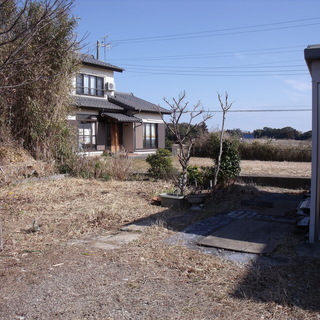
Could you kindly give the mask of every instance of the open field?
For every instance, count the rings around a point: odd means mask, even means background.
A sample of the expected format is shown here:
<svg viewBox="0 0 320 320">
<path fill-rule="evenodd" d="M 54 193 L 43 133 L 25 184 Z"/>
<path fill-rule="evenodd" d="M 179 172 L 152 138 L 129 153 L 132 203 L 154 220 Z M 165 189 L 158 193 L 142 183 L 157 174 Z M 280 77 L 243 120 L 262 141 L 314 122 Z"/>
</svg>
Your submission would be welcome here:
<svg viewBox="0 0 320 320">
<path fill-rule="evenodd" d="M 277 176 L 300 177 L 311 177 L 311 162 L 284 162 L 262 161 L 257 161 L 241 160 L 241 175 L 249 175 L 272 176 Z"/>
<path fill-rule="evenodd" d="M 149 198 L 160 192 L 172 190 L 173 186 L 167 182 L 137 181 L 122 182 L 70 179 L 47 181 L 5 186 L 0 189 L 0 217 L 3 225 L 4 249 L 0 254 L 0 319 L 174 319 L 319 319 L 320 304 L 319 300 L 320 260 L 296 257 L 293 248 L 296 240 L 288 237 L 278 250 L 278 254 L 285 253 L 291 260 L 290 264 L 261 267 L 253 265 L 244 265 L 224 260 L 220 257 L 203 254 L 178 245 L 170 245 L 165 240 L 192 223 L 211 215 L 240 208 L 241 199 L 250 199 L 265 192 L 282 192 L 295 194 L 301 191 L 240 186 L 236 186 L 212 198 L 205 210 L 188 214 L 152 205 Z M 114 234 L 124 225 L 147 217 L 153 222 L 137 240 L 111 250 L 96 249 L 85 245 L 70 245 L 69 241 L 88 236 Z"/>
<path fill-rule="evenodd" d="M 311 162 L 283 162 L 265 161 L 261 161 L 241 160 L 241 175 L 250 175 L 273 176 L 279 176 L 302 177 L 311 177 Z M 213 166 L 213 160 L 209 158 L 202 158 L 192 157 L 190 160 L 190 165 L 205 166 Z M 147 172 L 149 165 L 142 159 L 135 159 L 134 161 L 135 171 L 140 172 Z M 173 163 L 176 168 L 180 169 L 180 167 L 177 156 L 173 158 Z"/>
</svg>

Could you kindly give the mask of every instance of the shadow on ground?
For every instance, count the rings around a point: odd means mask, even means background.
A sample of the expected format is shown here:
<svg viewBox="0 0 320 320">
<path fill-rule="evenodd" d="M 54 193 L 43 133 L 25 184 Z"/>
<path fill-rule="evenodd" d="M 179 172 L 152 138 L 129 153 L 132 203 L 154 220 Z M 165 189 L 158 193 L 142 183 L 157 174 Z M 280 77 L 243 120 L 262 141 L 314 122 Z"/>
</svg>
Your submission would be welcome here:
<svg viewBox="0 0 320 320">
<path fill-rule="evenodd" d="M 196 211 L 185 210 L 177 211 L 170 209 L 166 209 L 162 212 L 150 217 L 146 220 L 137 221 L 134 223 L 145 223 L 149 224 L 158 223 L 172 230 L 177 231 L 175 235 L 167 239 L 168 243 L 182 245 L 194 250 L 199 250 L 206 254 L 214 255 L 246 265 L 248 270 L 243 278 L 239 280 L 231 296 L 246 300 L 251 299 L 261 303 L 273 302 L 286 307 L 294 306 L 313 311 L 320 311 L 320 271 L 320 247 L 315 251 L 313 246 L 306 243 L 306 230 L 297 228 L 295 224 L 297 207 L 304 195 L 295 193 L 259 192 L 253 189 L 248 193 L 245 187 L 238 187 L 237 190 L 231 190 L 217 194 L 206 205 L 206 209 L 202 211 Z M 291 224 L 292 226 L 274 251 L 268 254 L 257 254 L 238 252 L 212 247 L 204 247 L 198 245 L 199 240 L 228 225 L 241 217 L 235 217 L 228 213 L 241 210 L 245 213 L 251 212 L 256 213 L 259 219 L 271 219 L 276 223 Z"/>
<path fill-rule="evenodd" d="M 315 311 L 320 311 L 320 300 L 319 302 L 320 290 L 319 286 L 320 280 L 320 260 L 315 258 L 298 257 L 291 260 L 291 262 L 283 265 L 269 266 L 261 266 L 258 259 L 254 265 L 249 267 L 245 277 L 238 284 L 236 289 L 232 294 L 233 297 L 246 300 L 251 299 L 260 303 L 273 302 L 287 307 L 291 307 L 295 306 L 306 310 Z"/>
</svg>

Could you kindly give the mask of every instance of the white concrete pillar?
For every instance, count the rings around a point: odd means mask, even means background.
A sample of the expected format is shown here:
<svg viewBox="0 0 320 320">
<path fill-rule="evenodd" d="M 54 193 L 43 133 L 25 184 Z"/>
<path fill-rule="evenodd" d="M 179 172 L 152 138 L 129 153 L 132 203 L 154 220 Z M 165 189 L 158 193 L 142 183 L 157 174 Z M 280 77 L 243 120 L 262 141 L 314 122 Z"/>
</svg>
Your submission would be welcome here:
<svg viewBox="0 0 320 320">
<path fill-rule="evenodd" d="M 309 236 L 309 242 L 312 243 L 319 241 L 320 202 L 320 45 L 310 45 L 305 50 L 305 57 L 312 79 L 312 166 L 311 189 L 311 204 L 310 213 Z"/>
</svg>

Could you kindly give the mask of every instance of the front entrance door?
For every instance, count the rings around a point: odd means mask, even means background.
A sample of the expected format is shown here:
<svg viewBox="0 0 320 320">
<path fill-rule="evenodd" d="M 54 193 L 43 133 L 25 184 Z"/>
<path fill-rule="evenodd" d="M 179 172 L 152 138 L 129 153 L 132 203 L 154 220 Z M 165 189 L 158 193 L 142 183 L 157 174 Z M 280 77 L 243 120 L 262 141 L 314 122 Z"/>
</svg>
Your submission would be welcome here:
<svg viewBox="0 0 320 320">
<path fill-rule="evenodd" d="M 111 123 L 106 123 L 106 128 L 105 132 L 106 136 L 106 150 L 112 151 L 111 150 L 111 140 L 112 142 L 111 137 Z"/>
</svg>

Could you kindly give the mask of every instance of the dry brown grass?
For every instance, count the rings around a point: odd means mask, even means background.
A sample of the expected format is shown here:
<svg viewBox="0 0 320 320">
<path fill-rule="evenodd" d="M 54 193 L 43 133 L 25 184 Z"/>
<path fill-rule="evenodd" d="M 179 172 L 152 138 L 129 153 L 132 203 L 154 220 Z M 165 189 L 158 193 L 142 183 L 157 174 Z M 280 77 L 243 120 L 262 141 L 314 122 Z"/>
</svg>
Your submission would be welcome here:
<svg viewBox="0 0 320 320">
<path fill-rule="evenodd" d="M 301 177 L 311 177 L 311 163 L 307 162 L 284 162 L 262 161 L 257 161 L 241 160 L 241 175 L 249 175 L 272 176 L 278 176 Z"/>
<path fill-rule="evenodd" d="M 241 175 L 250 175 L 273 176 L 279 176 L 302 177 L 311 177 L 311 163 L 307 162 L 285 162 L 265 161 L 261 161 L 241 160 Z M 192 157 L 190 160 L 190 165 L 205 166 L 212 166 L 214 163 L 212 159 L 208 158 L 204 158 Z M 148 168 L 148 164 L 142 159 L 134 159 L 134 165 L 135 171 L 140 172 L 147 172 Z M 173 157 L 173 163 L 176 168 L 181 169 L 177 157 Z"/>
<path fill-rule="evenodd" d="M 0 165 L 6 165 L 19 162 L 30 161 L 34 161 L 34 159 L 29 155 L 27 151 L 26 151 L 22 148 L 16 147 L 12 147 L 8 145 L 1 145 L 0 148 Z"/>
<path fill-rule="evenodd" d="M 150 205 L 150 200 L 153 195 L 172 188 L 172 185 L 166 182 L 155 184 L 151 182 L 130 182 L 86 180 L 72 178 L 59 181 L 50 181 L 11 186 L 0 189 L 0 209 L 7 249 L 11 251 L 22 251 L 28 249 L 40 249 L 44 243 L 51 243 L 57 241 L 64 241 L 90 232 L 109 231 L 115 231 L 122 225 L 137 219 L 146 217 L 162 210 L 158 207 Z M 31 233 L 32 226 L 34 219 L 40 227 L 41 232 Z"/>
<path fill-rule="evenodd" d="M 35 177 L 41 177 L 45 176 L 52 175 L 55 171 L 54 163 L 50 163 L 41 161 L 37 161 L 27 152 L 23 149 L 18 147 L 11 147 L 7 145 L 3 146 L 0 146 L 0 185 L 9 184 L 15 182 L 20 181 L 26 178 Z"/>
<path fill-rule="evenodd" d="M 238 186 L 230 192 L 220 193 L 209 208 L 199 214 L 178 212 L 151 205 L 150 198 L 154 195 L 172 188 L 169 182 L 133 181 L 128 182 L 71 179 L 5 186 L 0 189 L 0 217 L 3 223 L 4 239 L 4 250 L 0 254 L 1 289 L 0 294 L 0 319 L 14 319 L 19 317 L 49 319 L 248 319 L 317 319 L 320 308 L 318 297 L 319 270 L 320 264 L 318 260 L 294 258 L 292 264 L 263 268 L 256 266 L 247 266 L 224 260 L 220 257 L 203 254 L 178 245 L 171 245 L 164 241 L 178 230 L 208 215 L 239 207 L 241 199 L 259 194 L 261 188 Z M 67 241 L 89 235 L 117 232 L 122 225 L 143 218 L 153 218 L 155 224 L 147 229 L 138 240 L 114 250 L 106 251 L 85 247 L 69 246 Z M 34 218 L 41 231 L 32 232 Z M 280 190 L 271 188 L 266 191 L 275 192 Z"/>
</svg>

